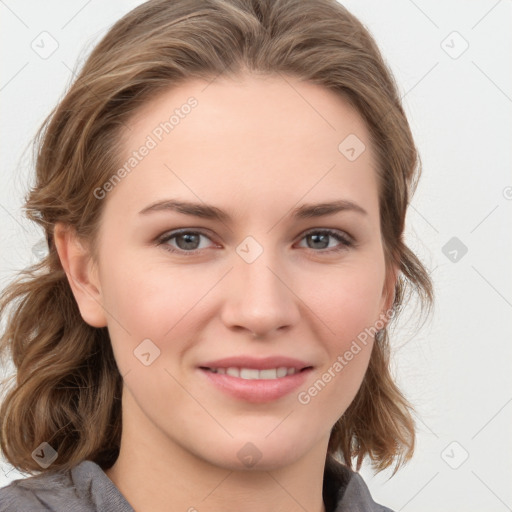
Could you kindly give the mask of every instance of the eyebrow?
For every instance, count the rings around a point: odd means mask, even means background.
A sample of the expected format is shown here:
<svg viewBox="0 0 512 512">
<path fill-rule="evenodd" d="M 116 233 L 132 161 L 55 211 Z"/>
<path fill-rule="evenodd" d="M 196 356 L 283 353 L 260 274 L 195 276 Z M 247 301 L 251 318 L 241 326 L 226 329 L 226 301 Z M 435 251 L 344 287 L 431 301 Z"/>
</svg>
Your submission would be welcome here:
<svg viewBox="0 0 512 512">
<path fill-rule="evenodd" d="M 139 213 L 145 215 L 153 212 L 166 211 L 172 211 L 201 218 L 216 220 L 223 222 L 232 222 L 230 215 L 226 212 L 212 205 L 208 205 L 204 203 L 198 203 L 169 199 L 156 202 L 142 209 Z M 299 207 L 292 209 L 288 216 L 299 219 L 304 219 L 315 218 L 330 215 L 344 211 L 352 211 L 363 215 L 367 215 L 367 211 L 357 204 L 348 200 L 339 200 L 331 202 L 326 202 L 315 204 L 305 204 Z"/>
</svg>

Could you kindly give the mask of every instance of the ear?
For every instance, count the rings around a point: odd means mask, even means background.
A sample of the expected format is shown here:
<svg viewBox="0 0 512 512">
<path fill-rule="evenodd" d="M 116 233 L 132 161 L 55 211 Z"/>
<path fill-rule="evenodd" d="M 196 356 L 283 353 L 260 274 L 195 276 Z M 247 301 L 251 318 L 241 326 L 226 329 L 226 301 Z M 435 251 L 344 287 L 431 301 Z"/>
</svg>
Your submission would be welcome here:
<svg viewBox="0 0 512 512">
<path fill-rule="evenodd" d="M 54 237 L 57 252 L 83 319 L 87 323 L 94 327 L 103 327 L 107 326 L 106 316 L 102 303 L 101 289 L 96 266 L 87 247 L 79 240 L 73 227 L 59 222 L 55 224 Z"/>
<path fill-rule="evenodd" d="M 386 325 L 392 317 L 389 313 L 393 305 L 395 298 L 395 292 L 400 270 L 398 266 L 394 263 L 387 269 L 387 273 L 383 288 L 382 295 L 382 309 L 380 318 L 384 321 Z"/>
</svg>

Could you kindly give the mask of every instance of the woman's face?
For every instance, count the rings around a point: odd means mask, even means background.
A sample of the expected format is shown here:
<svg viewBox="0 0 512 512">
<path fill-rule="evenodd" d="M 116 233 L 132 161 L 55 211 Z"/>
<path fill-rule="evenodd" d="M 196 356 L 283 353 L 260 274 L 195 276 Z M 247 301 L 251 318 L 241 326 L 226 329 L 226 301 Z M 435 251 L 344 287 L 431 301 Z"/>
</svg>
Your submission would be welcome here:
<svg viewBox="0 0 512 512">
<path fill-rule="evenodd" d="M 118 367 L 124 378 L 123 417 L 127 431 L 139 432 L 149 452 L 164 454 L 168 448 L 183 450 L 209 463 L 226 468 L 260 467 L 269 468 L 290 464 L 313 450 L 326 450 L 331 428 L 353 400 L 367 369 L 373 341 L 365 329 L 382 327 L 384 315 L 391 303 L 394 281 L 387 279 L 380 229 L 376 170 L 369 135 L 362 118 L 349 105 L 328 89 L 291 78 L 246 76 L 239 80 L 191 81 L 165 93 L 144 106 L 128 126 L 120 172 L 95 194 L 105 207 L 99 232 L 98 266 L 91 275 L 97 289 L 97 313 L 108 327 Z"/>
</svg>

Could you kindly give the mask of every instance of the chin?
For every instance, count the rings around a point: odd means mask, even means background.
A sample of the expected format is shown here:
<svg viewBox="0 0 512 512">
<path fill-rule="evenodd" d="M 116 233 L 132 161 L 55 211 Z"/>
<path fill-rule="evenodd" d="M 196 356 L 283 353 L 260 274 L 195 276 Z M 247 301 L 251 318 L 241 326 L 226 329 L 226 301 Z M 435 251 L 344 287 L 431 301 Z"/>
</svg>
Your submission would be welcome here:
<svg viewBox="0 0 512 512">
<path fill-rule="evenodd" d="M 279 469 L 295 463 L 303 457 L 308 451 L 307 443 L 303 436 L 296 439 L 289 437 L 285 439 L 281 436 L 276 435 L 274 439 L 266 438 L 260 434 L 253 436 L 249 434 L 231 440 L 225 443 L 212 442 L 216 449 L 212 452 L 207 446 L 205 451 L 196 454 L 209 463 L 229 471 L 269 471 Z M 309 449 L 313 448 L 314 443 L 312 442 Z"/>
</svg>

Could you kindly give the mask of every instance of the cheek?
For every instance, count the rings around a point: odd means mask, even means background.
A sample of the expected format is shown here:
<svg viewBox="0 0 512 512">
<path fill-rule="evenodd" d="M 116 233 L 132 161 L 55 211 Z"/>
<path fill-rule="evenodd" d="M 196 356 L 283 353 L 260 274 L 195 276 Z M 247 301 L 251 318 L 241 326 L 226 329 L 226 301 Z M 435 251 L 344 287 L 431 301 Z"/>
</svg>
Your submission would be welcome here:
<svg viewBox="0 0 512 512">
<path fill-rule="evenodd" d="M 218 276 L 213 272 L 197 272 L 190 266 L 186 268 L 167 267 L 161 263 L 153 265 L 127 258 L 126 261 L 119 261 L 106 272 L 102 280 L 104 292 L 103 296 L 105 308 L 110 315 L 109 330 L 117 362 L 125 368 L 133 363 L 133 351 L 144 339 L 150 339 L 162 350 L 168 353 L 170 349 L 174 357 L 184 350 L 189 342 L 191 333 L 201 328 L 201 322 L 206 321 L 207 317 L 203 310 L 206 301 L 202 301 L 218 280 Z"/>
<path fill-rule="evenodd" d="M 325 328 L 331 349 L 341 349 L 361 332 L 375 324 L 382 310 L 383 301 L 384 263 L 380 264 L 365 262 L 345 266 L 321 277 L 316 276 L 314 281 L 316 285 L 311 287 L 311 282 L 304 280 L 302 287 L 302 296 L 306 304 L 314 311 Z"/>
<path fill-rule="evenodd" d="M 323 325 L 316 335 L 322 344 L 325 356 L 318 371 L 300 391 L 297 397 L 298 402 L 313 416 L 317 416 L 328 423 L 333 425 L 344 413 L 357 394 L 365 375 L 371 355 L 374 341 L 375 328 L 380 312 L 382 288 L 381 278 L 370 272 L 358 272 L 354 269 L 344 276 L 343 283 L 332 283 L 323 287 L 309 297 L 315 311 L 321 319 L 318 325 Z"/>
<path fill-rule="evenodd" d="M 145 261 L 138 261 L 134 258 L 126 258 L 125 262 L 121 260 L 115 267 L 111 267 L 105 281 L 105 303 L 120 315 L 126 323 L 138 332 L 145 329 L 158 338 L 164 333 L 198 301 L 208 284 L 203 280 L 194 279 L 195 275 L 191 270 L 167 267 L 159 262 L 155 264 Z"/>
<path fill-rule="evenodd" d="M 365 264 L 348 265 L 318 281 L 318 285 L 313 288 L 304 286 L 303 293 L 304 299 L 319 318 L 317 336 L 322 343 L 325 356 L 319 374 L 312 379 L 299 397 L 299 403 L 306 405 L 312 401 L 319 410 L 331 410 L 333 422 L 345 411 L 355 396 L 364 377 L 372 351 L 375 330 L 381 328 L 380 316 L 382 304 L 382 294 L 385 271 L 384 264 L 378 265 L 374 262 Z"/>
</svg>

